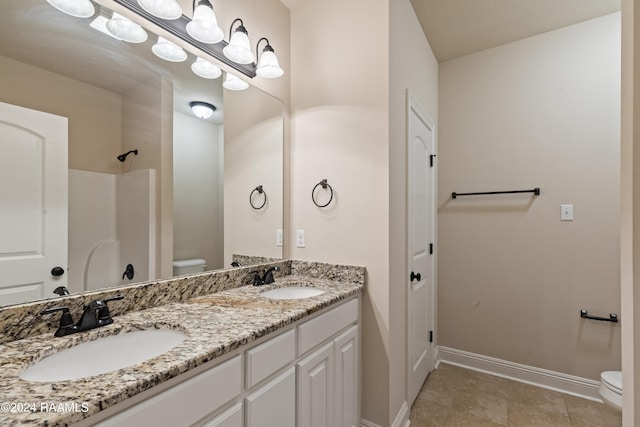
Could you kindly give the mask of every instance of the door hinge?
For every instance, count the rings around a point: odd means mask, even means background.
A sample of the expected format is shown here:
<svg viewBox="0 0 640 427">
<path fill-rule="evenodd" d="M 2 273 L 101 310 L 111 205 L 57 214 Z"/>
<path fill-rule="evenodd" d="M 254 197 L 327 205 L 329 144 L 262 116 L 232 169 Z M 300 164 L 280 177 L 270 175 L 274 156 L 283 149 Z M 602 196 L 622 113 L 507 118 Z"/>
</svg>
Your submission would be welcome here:
<svg viewBox="0 0 640 427">
<path fill-rule="evenodd" d="M 430 156 L 429 154 L 430 167 L 433 167 L 434 165 L 434 159 L 436 156 L 435 154 L 431 154 Z"/>
<path fill-rule="evenodd" d="M 433 331 L 431 331 L 433 330 L 429 331 L 429 342 L 432 343 L 433 341 Z"/>
<path fill-rule="evenodd" d="M 434 250 L 434 246 L 433 243 L 430 243 L 429 246 L 429 254 L 432 255 Z"/>
</svg>

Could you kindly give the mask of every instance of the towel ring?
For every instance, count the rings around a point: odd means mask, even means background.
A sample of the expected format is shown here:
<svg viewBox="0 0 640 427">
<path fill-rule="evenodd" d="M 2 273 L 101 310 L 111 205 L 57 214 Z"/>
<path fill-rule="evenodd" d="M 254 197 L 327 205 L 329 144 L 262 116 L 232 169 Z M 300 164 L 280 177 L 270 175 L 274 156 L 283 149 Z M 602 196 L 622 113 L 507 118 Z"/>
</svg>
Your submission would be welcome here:
<svg viewBox="0 0 640 427">
<path fill-rule="evenodd" d="M 322 179 L 319 183 L 314 186 L 312 190 L 312 200 L 315 205 L 320 208 L 324 208 L 330 204 L 333 198 L 334 194 L 332 187 L 328 184 L 327 179 Z M 322 205 L 318 204 L 318 203 L 315 199 L 315 190 L 320 186 L 324 189 L 329 188 L 330 192 L 330 197 L 328 202 Z"/>
<path fill-rule="evenodd" d="M 251 191 L 249 199 L 250 203 L 250 204 L 253 209 L 258 210 L 264 207 L 267 201 L 267 197 L 266 193 L 263 189 L 262 185 L 260 185 Z M 259 194 L 262 194 L 264 198 L 263 203 L 259 206 L 254 205 L 253 201 L 253 197 L 256 192 Z"/>
</svg>

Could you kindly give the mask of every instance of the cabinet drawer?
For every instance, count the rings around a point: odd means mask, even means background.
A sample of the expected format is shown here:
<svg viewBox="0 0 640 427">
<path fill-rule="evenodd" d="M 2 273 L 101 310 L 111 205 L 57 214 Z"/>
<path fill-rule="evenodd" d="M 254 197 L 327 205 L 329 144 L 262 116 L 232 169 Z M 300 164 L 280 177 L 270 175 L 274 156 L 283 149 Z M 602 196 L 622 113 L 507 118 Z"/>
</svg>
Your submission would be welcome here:
<svg viewBox="0 0 640 427">
<path fill-rule="evenodd" d="M 246 352 L 246 388 L 251 388 L 290 362 L 294 360 L 295 356 L 295 329 L 292 329 Z"/>
<path fill-rule="evenodd" d="M 356 322 L 358 318 L 358 310 L 359 308 L 358 299 L 354 299 L 315 318 L 304 323 L 298 327 L 298 355 L 302 355 L 317 345 L 325 341 L 349 325 Z"/>
<path fill-rule="evenodd" d="M 241 392 L 241 357 L 238 356 L 226 362 L 173 387 L 130 408 L 99 424 L 100 427 L 113 426 L 120 426 L 124 427 L 150 425 L 165 425 L 169 426 L 190 425 L 215 411 L 222 405 L 239 396 Z"/>
</svg>

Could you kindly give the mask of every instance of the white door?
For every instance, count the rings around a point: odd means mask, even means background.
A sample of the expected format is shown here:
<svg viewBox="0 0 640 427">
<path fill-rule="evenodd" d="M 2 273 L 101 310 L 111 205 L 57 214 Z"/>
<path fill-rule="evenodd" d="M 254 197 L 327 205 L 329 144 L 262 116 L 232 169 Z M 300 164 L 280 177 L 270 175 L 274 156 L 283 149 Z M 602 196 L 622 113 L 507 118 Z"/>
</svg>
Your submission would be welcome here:
<svg viewBox="0 0 640 427">
<path fill-rule="evenodd" d="M 413 403 L 427 376 L 434 366 L 432 345 L 429 335 L 433 327 L 434 297 L 434 260 L 432 255 L 434 230 L 433 219 L 434 199 L 434 177 L 432 164 L 434 151 L 434 124 L 411 93 L 407 91 L 408 113 L 408 221 L 408 273 L 406 278 L 408 286 L 407 313 L 408 341 L 407 345 L 408 359 L 408 368 L 409 406 Z"/>
<path fill-rule="evenodd" d="M 52 292 L 57 286 L 66 285 L 67 249 L 68 131 L 66 118 L 0 102 L 0 306 L 56 296 Z M 52 271 L 57 266 L 63 270 Z"/>
<path fill-rule="evenodd" d="M 333 360 L 333 341 L 326 344 L 301 361 L 297 363 L 298 399 L 298 421 L 296 425 L 308 427 L 327 427 L 333 425 L 333 400 L 334 390 L 333 377 L 334 373 Z"/>
</svg>

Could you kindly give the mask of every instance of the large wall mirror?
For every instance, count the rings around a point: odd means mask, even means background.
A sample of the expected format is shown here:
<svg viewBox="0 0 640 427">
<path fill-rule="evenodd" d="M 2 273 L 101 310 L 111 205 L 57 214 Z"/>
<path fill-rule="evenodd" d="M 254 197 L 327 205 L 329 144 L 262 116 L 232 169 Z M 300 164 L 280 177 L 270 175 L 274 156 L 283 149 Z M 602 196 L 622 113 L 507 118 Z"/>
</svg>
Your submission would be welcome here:
<svg viewBox="0 0 640 427">
<path fill-rule="evenodd" d="M 95 19 L 111 18 L 111 12 L 96 3 L 96 14 L 89 19 L 74 18 L 56 10 L 44 0 L 3 0 L 0 5 L 0 192 L 0 306 L 58 296 L 53 291 L 74 293 L 168 277 L 190 271 L 219 269 L 282 257 L 281 235 L 283 212 L 283 102 L 253 87 L 238 92 L 222 89 L 222 80 L 197 77 L 190 68 L 196 57 L 189 53 L 185 62 L 173 63 L 157 58 L 151 51 L 158 37 L 150 32 L 146 42 L 134 44 L 112 38 L 91 26 Z M 211 118 L 196 118 L 188 105 L 195 100 L 217 107 Z"/>
</svg>

